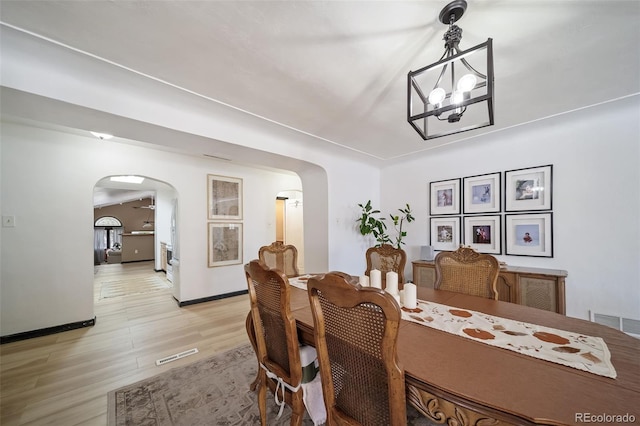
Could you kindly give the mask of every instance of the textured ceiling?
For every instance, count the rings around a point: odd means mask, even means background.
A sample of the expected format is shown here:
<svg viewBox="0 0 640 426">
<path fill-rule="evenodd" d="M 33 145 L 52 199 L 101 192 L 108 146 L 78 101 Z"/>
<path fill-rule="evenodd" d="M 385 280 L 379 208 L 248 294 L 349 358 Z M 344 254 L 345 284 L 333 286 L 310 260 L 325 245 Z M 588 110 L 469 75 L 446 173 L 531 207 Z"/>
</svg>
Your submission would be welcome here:
<svg viewBox="0 0 640 426">
<path fill-rule="evenodd" d="M 383 160 L 410 155 L 443 144 L 615 99 L 640 92 L 640 1 L 470 0 L 466 13 L 458 23 L 463 30 L 462 49 L 494 39 L 496 108 L 496 126 L 424 142 L 406 121 L 406 74 L 438 59 L 443 51 L 442 35 L 447 28 L 438 21 L 439 12 L 448 1 L 8 1 L 2 0 L 0 16 L 5 26 L 55 42 L 189 91 L 197 101 L 214 100 L 317 137 L 318 144 L 337 145 Z"/>
</svg>

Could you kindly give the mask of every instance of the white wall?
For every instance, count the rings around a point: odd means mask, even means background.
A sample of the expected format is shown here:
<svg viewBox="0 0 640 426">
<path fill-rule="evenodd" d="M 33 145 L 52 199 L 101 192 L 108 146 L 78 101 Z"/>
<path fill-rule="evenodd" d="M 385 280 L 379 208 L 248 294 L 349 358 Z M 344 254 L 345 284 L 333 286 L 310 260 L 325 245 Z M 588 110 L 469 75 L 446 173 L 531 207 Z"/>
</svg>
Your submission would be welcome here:
<svg viewBox="0 0 640 426">
<path fill-rule="evenodd" d="M 640 313 L 640 172 L 640 95 L 475 138 L 453 145 L 430 151 L 424 155 L 384 168 L 381 180 L 382 206 L 385 213 L 410 203 L 417 220 L 408 226 L 407 249 L 410 258 L 419 259 L 419 245 L 429 245 L 428 205 L 430 181 L 448 179 L 549 164 L 553 164 L 553 216 L 554 258 L 544 258 L 513 256 L 496 256 L 509 264 L 567 270 L 566 291 L 567 315 L 588 319 L 589 311 L 639 319 Z"/>
<path fill-rule="evenodd" d="M 244 261 L 256 258 L 259 246 L 273 241 L 275 234 L 273 205 L 277 193 L 283 190 L 302 189 L 300 178 L 293 173 L 282 173 L 100 140 L 3 122 L 1 143 L 2 157 L 2 215 L 15 215 L 15 228 L 1 228 L 1 334 L 7 335 L 86 320 L 93 318 L 93 186 L 104 176 L 115 174 L 141 174 L 169 183 L 176 189 L 180 201 L 179 222 L 181 245 L 181 300 L 186 301 L 245 289 L 243 265 L 207 269 L 206 173 L 242 177 L 244 184 Z"/>
<path fill-rule="evenodd" d="M 371 246 L 374 241 L 361 236 L 357 228 L 356 220 L 359 216 L 360 208 L 356 205 L 371 199 L 373 203 L 380 203 L 380 170 L 376 167 L 360 165 L 356 167 L 348 162 L 343 162 L 339 159 L 333 159 L 331 168 L 327 172 L 329 179 L 329 195 L 328 199 L 330 239 L 329 238 L 330 255 L 329 270 L 342 271 L 354 275 L 362 275 L 366 268 L 365 252 L 367 248 Z M 305 232 L 307 232 L 306 221 L 306 216 L 309 206 L 309 200 L 305 191 Z"/>
</svg>

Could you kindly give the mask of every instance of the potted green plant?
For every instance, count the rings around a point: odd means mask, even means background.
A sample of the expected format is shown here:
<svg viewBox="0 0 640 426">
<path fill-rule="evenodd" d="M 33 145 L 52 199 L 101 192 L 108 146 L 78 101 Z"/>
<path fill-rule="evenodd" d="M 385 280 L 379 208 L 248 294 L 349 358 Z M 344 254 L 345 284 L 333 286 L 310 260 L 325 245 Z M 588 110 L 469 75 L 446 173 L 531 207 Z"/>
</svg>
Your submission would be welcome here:
<svg viewBox="0 0 640 426">
<path fill-rule="evenodd" d="M 372 207 L 370 199 L 366 204 L 357 204 L 361 209 L 361 216 L 355 221 L 359 223 L 359 230 L 362 236 L 373 235 L 376 241 L 376 246 L 394 243 L 397 248 L 401 248 L 403 238 L 408 234 L 403 229 L 404 222 L 410 223 L 415 219 L 412 214 L 409 204 L 403 209 L 397 209 L 402 214 L 396 215 L 391 214 L 390 217 L 397 235 L 394 242 L 387 233 L 387 224 L 384 222 L 385 218 L 379 217 L 380 211 Z"/>
<path fill-rule="evenodd" d="M 375 209 L 371 205 L 371 200 L 368 200 L 366 204 L 357 204 L 361 209 L 361 216 L 355 221 L 359 223 L 359 232 L 364 236 L 373 235 L 377 243 L 376 246 L 391 242 L 390 238 L 386 233 L 387 227 L 385 221 L 384 223 L 385 218 L 379 218 L 380 211 Z"/>
<path fill-rule="evenodd" d="M 403 230 L 403 224 L 405 220 L 409 223 L 416 219 L 411 214 L 410 204 L 406 204 L 406 208 L 397 210 L 402 214 L 400 215 L 390 215 L 394 225 L 397 234 L 395 244 L 396 242 L 396 248 L 400 248 L 403 243 L 402 240 L 407 234 L 407 232 Z"/>
</svg>

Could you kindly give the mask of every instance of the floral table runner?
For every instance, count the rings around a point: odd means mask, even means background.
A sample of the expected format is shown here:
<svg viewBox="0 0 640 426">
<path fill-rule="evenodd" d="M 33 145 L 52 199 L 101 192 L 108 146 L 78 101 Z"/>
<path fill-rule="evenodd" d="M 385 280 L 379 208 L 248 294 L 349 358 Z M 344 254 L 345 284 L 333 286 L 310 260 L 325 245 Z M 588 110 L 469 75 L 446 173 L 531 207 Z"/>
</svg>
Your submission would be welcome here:
<svg viewBox="0 0 640 426">
<path fill-rule="evenodd" d="M 616 372 L 611 362 L 609 349 L 602 338 L 583 335 L 489 315 L 482 313 L 419 300 L 418 307 L 421 312 L 410 312 L 402 311 L 402 319 L 417 323 L 460 336 L 541 359 L 568 366 L 610 378 L 616 378 Z"/>
</svg>

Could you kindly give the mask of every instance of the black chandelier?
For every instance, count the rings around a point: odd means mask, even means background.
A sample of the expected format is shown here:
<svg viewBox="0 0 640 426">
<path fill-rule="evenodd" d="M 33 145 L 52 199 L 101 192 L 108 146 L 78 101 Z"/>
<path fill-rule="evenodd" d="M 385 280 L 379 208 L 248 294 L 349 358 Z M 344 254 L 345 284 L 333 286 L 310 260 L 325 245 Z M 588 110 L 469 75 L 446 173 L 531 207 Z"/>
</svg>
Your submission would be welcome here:
<svg viewBox="0 0 640 426">
<path fill-rule="evenodd" d="M 455 24 L 465 12 L 467 5 L 466 0 L 456 0 L 444 7 L 439 16 L 440 22 L 450 26 L 442 38 L 445 42 L 445 52 L 438 61 L 430 65 L 408 73 L 408 98 L 407 117 L 408 121 L 424 140 L 432 139 L 492 125 L 494 124 L 493 104 L 494 82 L 492 39 L 462 52 L 458 47 L 462 37 L 462 29 Z"/>
</svg>

